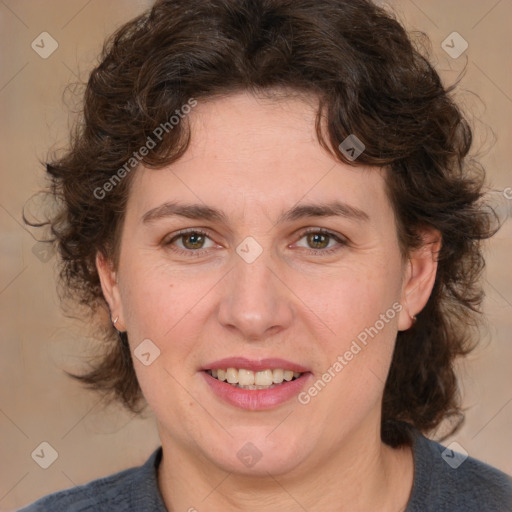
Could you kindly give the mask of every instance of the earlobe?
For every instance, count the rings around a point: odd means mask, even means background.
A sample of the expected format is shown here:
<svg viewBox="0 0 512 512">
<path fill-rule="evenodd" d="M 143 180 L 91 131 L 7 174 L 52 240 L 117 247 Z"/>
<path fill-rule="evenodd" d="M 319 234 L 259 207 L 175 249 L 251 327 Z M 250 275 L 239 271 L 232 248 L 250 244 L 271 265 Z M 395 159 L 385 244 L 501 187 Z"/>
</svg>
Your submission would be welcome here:
<svg viewBox="0 0 512 512">
<path fill-rule="evenodd" d="M 111 319 L 114 327 L 119 331 L 125 331 L 122 309 L 122 305 L 119 290 L 117 275 L 117 273 L 112 264 L 101 252 L 98 252 L 95 261 L 97 270 L 100 280 L 102 291 L 111 313 Z"/>
<path fill-rule="evenodd" d="M 401 303 L 403 307 L 400 313 L 398 323 L 398 330 L 402 331 L 411 328 L 415 321 L 415 317 L 425 306 L 430 296 L 435 283 L 438 263 L 438 255 L 441 248 L 441 235 L 439 231 L 432 228 L 427 228 L 420 234 L 424 242 L 420 247 L 411 251 L 407 263 L 402 291 Z"/>
</svg>

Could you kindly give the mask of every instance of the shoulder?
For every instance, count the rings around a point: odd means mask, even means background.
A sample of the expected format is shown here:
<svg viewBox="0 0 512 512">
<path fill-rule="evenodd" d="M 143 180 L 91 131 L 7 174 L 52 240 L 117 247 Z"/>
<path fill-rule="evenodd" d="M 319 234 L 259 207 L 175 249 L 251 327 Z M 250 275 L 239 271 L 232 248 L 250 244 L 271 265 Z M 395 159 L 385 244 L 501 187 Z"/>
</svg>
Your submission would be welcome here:
<svg viewBox="0 0 512 512">
<path fill-rule="evenodd" d="M 487 512 L 512 512 L 512 477 L 485 463 L 462 453 L 462 450 L 452 446 L 446 447 L 415 432 L 413 446 L 415 469 L 414 483 L 410 501 L 406 512 L 425 512 L 429 511 L 442 512 L 468 512 L 485 510 Z"/>
<path fill-rule="evenodd" d="M 21 509 L 17 512 L 82 512 L 94 510 L 99 512 L 103 511 L 114 512 L 121 511 L 125 512 L 133 510 L 143 512 L 147 511 L 166 512 L 158 488 L 156 474 L 156 469 L 161 457 L 161 447 L 154 451 L 147 461 L 141 466 L 128 469 L 112 475 L 94 480 L 88 483 L 48 495 Z"/>
</svg>

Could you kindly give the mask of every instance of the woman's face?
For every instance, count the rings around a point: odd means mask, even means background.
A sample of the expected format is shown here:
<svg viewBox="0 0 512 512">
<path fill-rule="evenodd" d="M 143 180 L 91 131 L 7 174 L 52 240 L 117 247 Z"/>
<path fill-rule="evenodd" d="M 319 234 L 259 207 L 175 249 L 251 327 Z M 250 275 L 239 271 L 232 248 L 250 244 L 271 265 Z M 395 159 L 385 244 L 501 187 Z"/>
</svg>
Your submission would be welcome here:
<svg viewBox="0 0 512 512">
<path fill-rule="evenodd" d="M 117 272 L 109 277 L 102 269 L 104 289 L 111 287 L 106 293 L 120 330 L 127 330 L 140 386 L 157 419 L 163 447 L 192 457 L 205 467 L 212 465 L 229 472 L 278 475 L 292 471 L 309 471 L 335 460 L 332 454 L 358 450 L 357 439 L 377 439 L 380 431 L 380 407 L 397 331 L 410 325 L 409 314 L 417 313 L 413 279 L 417 272 L 401 259 L 392 207 L 386 195 L 383 171 L 375 168 L 352 167 L 335 160 L 319 145 L 314 131 L 316 107 L 314 99 L 258 99 L 246 92 L 198 104 L 189 115 L 192 137 L 188 151 L 180 160 L 161 170 L 138 169 L 134 176 L 123 229 Z M 266 389 L 243 389 L 218 379 L 227 368 L 234 368 L 226 373 L 229 380 L 274 385 Z M 290 375 L 282 369 L 302 374 L 298 379 L 278 384 Z M 314 215 L 330 205 L 332 215 Z M 217 369 L 217 380 L 207 371 Z"/>
</svg>

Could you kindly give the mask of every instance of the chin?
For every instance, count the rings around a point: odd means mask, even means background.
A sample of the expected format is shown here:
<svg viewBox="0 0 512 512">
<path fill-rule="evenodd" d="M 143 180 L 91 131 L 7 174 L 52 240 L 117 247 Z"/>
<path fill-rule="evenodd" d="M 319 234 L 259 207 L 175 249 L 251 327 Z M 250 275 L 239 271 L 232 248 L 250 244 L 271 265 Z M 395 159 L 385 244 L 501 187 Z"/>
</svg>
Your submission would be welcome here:
<svg viewBox="0 0 512 512">
<path fill-rule="evenodd" d="M 275 434 L 268 435 L 269 430 L 265 429 L 264 434 L 260 431 L 251 435 L 246 435 L 235 436 L 223 447 L 222 451 L 209 455 L 210 460 L 224 471 L 240 475 L 269 477 L 269 473 L 274 476 L 291 472 L 304 460 L 308 448 L 298 439 L 291 439 L 289 435 L 285 436 L 275 435 L 274 439 L 269 438 Z"/>
</svg>

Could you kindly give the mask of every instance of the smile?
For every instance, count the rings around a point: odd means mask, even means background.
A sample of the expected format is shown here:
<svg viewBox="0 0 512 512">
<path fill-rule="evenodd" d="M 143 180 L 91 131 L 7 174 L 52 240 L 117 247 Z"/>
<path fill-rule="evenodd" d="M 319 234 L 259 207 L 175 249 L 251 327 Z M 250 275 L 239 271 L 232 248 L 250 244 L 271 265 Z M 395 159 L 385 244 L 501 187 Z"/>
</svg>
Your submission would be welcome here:
<svg viewBox="0 0 512 512">
<path fill-rule="evenodd" d="M 254 371 L 242 368 L 226 367 L 228 368 L 205 369 L 200 372 L 213 395 L 212 398 L 237 408 L 253 411 L 261 411 L 276 408 L 288 402 L 296 401 L 298 395 L 306 386 L 313 376 L 310 371 L 300 372 L 278 368 Z"/>
<path fill-rule="evenodd" d="M 300 377 L 303 373 L 290 370 L 278 369 L 268 369 L 255 372 L 251 370 L 245 369 L 228 368 L 224 369 L 220 369 L 207 370 L 207 373 L 221 382 L 225 381 L 235 387 L 252 390 L 265 389 L 271 389 L 285 382 L 290 382 Z"/>
</svg>

